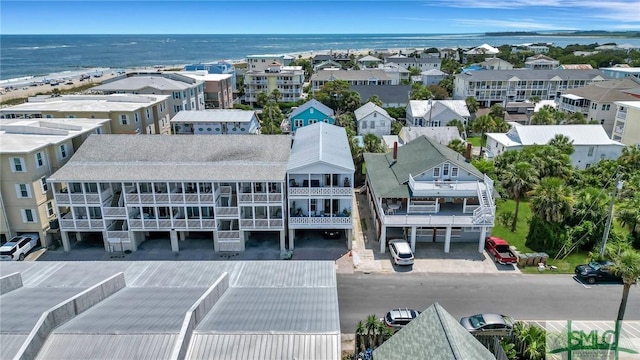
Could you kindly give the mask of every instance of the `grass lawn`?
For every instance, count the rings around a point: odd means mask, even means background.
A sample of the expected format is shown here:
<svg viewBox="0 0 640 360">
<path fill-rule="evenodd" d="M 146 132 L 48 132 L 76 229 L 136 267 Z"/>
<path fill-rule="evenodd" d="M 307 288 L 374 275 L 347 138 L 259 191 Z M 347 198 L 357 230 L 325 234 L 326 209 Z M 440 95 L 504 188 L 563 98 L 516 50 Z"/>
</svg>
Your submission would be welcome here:
<svg viewBox="0 0 640 360">
<path fill-rule="evenodd" d="M 480 146 L 480 137 L 478 136 L 474 137 L 468 137 L 466 140 L 467 142 L 472 144 L 473 146 L 478 147 Z"/>
<path fill-rule="evenodd" d="M 509 228 L 501 225 L 496 221 L 495 225 L 492 231 L 492 235 L 500 237 L 508 241 L 510 245 L 515 246 L 518 251 L 522 253 L 527 253 L 544 252 L 544 249 L 531 249 L 525 245 L 529 227 L 528 221 L 531 216 L 531 210 L 528 202 L 522 201 L 519 208 L 518 220 L 515 232 L 511 232 Z M 581 264 L 588 262 L 588 253 L 584 252 L 574 252 L 563 260 L 556 260 L 549 258 L 547 264 L 557 266 L 558 270 L 553 273 L 573 273 L 575 266 Z M 496 219 L 501 213 L 510 212 L 515 212 L 515 201 L 511 200 L 502 201 L 500 199 L 497 204 Z M 521 268 L 522 273 L 539 273 L 536 265 L 531 267 Z M 552 273 L 549 271 L 542 272 L 546 274 Z"/>
</svg>

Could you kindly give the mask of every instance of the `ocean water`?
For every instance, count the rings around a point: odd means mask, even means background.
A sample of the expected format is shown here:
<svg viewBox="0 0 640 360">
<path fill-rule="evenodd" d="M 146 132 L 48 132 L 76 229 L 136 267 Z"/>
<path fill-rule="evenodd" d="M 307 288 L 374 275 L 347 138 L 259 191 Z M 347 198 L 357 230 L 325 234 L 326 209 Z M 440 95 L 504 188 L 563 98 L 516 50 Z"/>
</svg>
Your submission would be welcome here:
<svg viewBox="0 0 640 360">
<path fill-rule="evenodd" d="M 314 51 L 339 50 L 423 48 L 432 47 L 472 47 L 487 43 L 494 46 L 538 42 L 545 42 L 564 47 L 569 44 L 613 43 L 640 46 L 640 39 L 588 37 L 542 36 L 486 36 L 482 34 L 386 34 L 263 35 L 0 35 L 0 81 L 6 83 L 13 79 L 27 80 L 32 77 L 53 74 L 63 77 L 65 73 L 78 73 L 87 69 L 106 68 L 116 69 L 160 65 L 180 65 L 222 60 L 241 60 L 248 55 L 265 54 L 287 54 Z"/>
</svg>

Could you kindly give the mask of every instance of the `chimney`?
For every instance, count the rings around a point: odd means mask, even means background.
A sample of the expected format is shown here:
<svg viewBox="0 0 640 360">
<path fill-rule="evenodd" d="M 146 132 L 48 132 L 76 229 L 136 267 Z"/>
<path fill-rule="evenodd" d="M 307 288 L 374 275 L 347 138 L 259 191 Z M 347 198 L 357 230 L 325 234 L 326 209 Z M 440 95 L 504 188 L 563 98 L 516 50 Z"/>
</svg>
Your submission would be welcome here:
<svg viewBox="0 0 640 360">
<path fill-rule="evenodd" d="M 396 162 L 397 160 L 398 143 L 397 141 L 394 142 L 393 155 L 393 161 Z"/>
<path fill-rule="evenodd" d="M 467 146 L 465 154 L 465 158 L 468 163 L 471 159 L 472 148 L 472 144 L 471 143 L 467 143 Z"/>
</svg>

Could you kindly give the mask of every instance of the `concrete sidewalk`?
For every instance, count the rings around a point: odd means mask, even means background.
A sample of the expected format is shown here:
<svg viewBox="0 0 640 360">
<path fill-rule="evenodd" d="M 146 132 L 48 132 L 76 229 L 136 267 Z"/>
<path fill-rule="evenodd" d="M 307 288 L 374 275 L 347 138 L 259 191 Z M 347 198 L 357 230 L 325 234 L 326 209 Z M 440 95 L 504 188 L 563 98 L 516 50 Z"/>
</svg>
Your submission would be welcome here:
<svg viewBox="0 0 640 360">
<path fill-rule="evenodd" d="M 497 273 L 520 274 L 520 270 L 516 266 L 510 265 L 501 265 L 494 262 L 485 252 L 479 253 L 477 249 L 477 243 L 452 243 L 449 254 L 444 252 L 444 243 L 420 243 L 416 244 L 415 258 L 413 267 L 401 267 L 393 265 L 387 250 L 384 254 L 380 253 L 380 244 L 377 238 L 374 221 L 367 204 L 366 193 L 361 193 L 356 189 L 354 194 L 353 215 L 353 229 L 352 258 L 355 272 L 372 273 L 416 272 L 423 273 Z"/>
</svg>

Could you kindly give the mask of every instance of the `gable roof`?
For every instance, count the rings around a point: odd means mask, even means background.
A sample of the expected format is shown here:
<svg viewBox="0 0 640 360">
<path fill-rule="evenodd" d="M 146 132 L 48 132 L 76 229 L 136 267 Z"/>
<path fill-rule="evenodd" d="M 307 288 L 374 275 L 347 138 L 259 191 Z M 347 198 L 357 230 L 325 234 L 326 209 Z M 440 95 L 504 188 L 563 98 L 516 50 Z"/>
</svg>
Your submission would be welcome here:
<svg viewBox="0 0 640 360">
<path fill-rule="evenodd" d="M 566 135 L 572 141 L 574 146 L 579 145 L 616 145 L 625 146 L 616 141 L 610 139 L 607 135 L 602 125 L 597 124 L 573 125 L 523 125 L 516 123 L 509 123 L 513 126 L 506 134 L 502 133 L 486 133 L 496 139 L 501 139 L 506 141 L 511 145 L 541 145 L 546 144 L 558 134 Z"/>
<path fill-rule="evenodd" d="M 598 82 L 583 87 L 567 90 L 562 92 L 562 95 L 575 95 L 597 102 L 607 102 L 631 100 L 635 100 L 635 97 L 626 93 L 622 92 L 622 90 L 635 89 L 640 88 L 640 84 L 630 78 L 621 78 L 623 79 L 610 80 Z"/>
<path fill-rule="evenodd" d="M 183 110 L 178 112 L 170 121 L 172 123 L 187 122 L 191 122 L 195 123 L 200 122 L 233 122 L 246 123 L 252 121 L 252 119 L 256 118 L 256 114 L 254 110 L 228 109 L 209 109 L 207 110 Z"/>
<path fill-rule="evenodd" d="M 392 152 L 382 154 L 366 153 L 364 155 L 369 180 L 377 197 L 408 197 L 410 194 L 408 185 L 409 175 L 416 176 L 444 162 L 448 161 L 467 171 L 481 179 L 484 175 L 472 165 L 466 162 L 464 156 L 426 136 L 421 136 L 398 148 L 396 161 L 394 161 Z"/>
<path fill-rule="evenodd" d="M 411 91 L 411 85 L 350 85 L 350 90 L 357 92 L 363 100 L 369 99 L 372 95 L 377 95 L 384 104 L 405 104 L 409 102 L 409 91 Z"/>
<path fill-rule="evenodd" d="M 382 62 L 382 60 L 376 57 L 369 55 L 368 55 L 361 58 L 357 59 L 358 62 Z"/>
<path fill-rule="evenodd" d="M 287 167 L 287 171 L 295 170 L 310 165 L 321 163 L 333 165 L 351 172 L 355 171 L 355 167 L 352 158 L 348 139 L 344 128 L 322 122 L 318 122 L 298 129 L 293 139 L 293 144 Z"/>
<path fill-rule="evenodd" d="M 370 114 L 374 112 L 377 112 L 388 118 L 389 120 L 393 120 L 389 114 L 388 115 L 387 111 L 371 102 L 368 102 L 362 106 L 354 111 L 355 117 L 356 117 L 356 121 L 358 121 Z"/>
<path fill-rule="evenodd" d="M 487 44 L 483 44 L 479 46 L 465 52 L 465 54 L 471 55 L 482 54 L 486 54 L 490 55 L 497 54 L 499 53 L 499 49 L 494 47 Z"/>
<path fill-rule="evenodd" d="M 466 330 L 437 302 L 428 308 L 398 332 L 373 351 L 373 358 L 389 360 L 421 359 L 450 360 L 448 359 L 460 360 L 465 359 L 474 360 L 495 359 L 495 356 Z"/>
<path fill-rule="evenodd" d="M 428 116 L 429 112 L 432 112 L 431 116 L 436 116 L 447 110 L 450 110 L 462 117 L 467 117 L 471 116 L 464 100 L 410 100 L 409 105 L 413 117 L 423 117 Z"/>
<path fill-rule="evenodd" d="M 193 87 L 196 85 L 160 76 L 156 76 L 150 75 L 151 76 L 136 75 L 104 83 L 95 87 L 91 88 L 91 91 L 134 91 L 146 88 L 151 88 L 163 91 L 170 91 L 185 90 Z"/>
<path fill-rule="evenodd" d="M 433 68 L 433 69 L 426 70 L 421 72 L 421 75 L 425 76 L 439 76 L 448 75 L 448 74 L 438 69 Z"/>
<path fill-rule="evenodd" d="M 524 80 L 550 80 L 557 76 L 559 80 L 601 80 L 608 79 L 601 70 L 589 69 L 564 69 L 560 68 L 556 69 L 537 70 L 526 68 L 516 68 L 508 70 L 482 70 L 466 72 L 460 74 L 456 74 L 456 78 L 460 78 L 466 81 L 494 81 L 501 80 L 505 81 Z M 517 79 L 511 79 L 515 77 Z"/>
<path fill-rule="evenodd" d="M 380 80 L 384 80 L 389 81 L 393 80 L 383 69 L 364 69 L 362 70 L 321 70 L 311 76 L 311 81 L 322 81 L 343 80 L 347 81 L 352 80 L 369 80 L 373 78 Z"/>
<path fill-rule="evenodd" d="M 317 110 L 329 117 L 334 116 L 334 111 L 330 108 L 315 99 L 311 99 L 295 109 L 290 113 L 289 118 L 292 118 L 312 107 Z"/>
<path fill-rule="evenodd" d="M 421 136 L 426 136 L 433 139 L 439 143 L 439 144 L 446 145 L 450 142 L 455 139 L 463 140 L 457 127 L 453 126 L 445 126 L 441 127 L 403 127 L 397 136 L 405 143 L 408 143 Z"/>
</svg>

